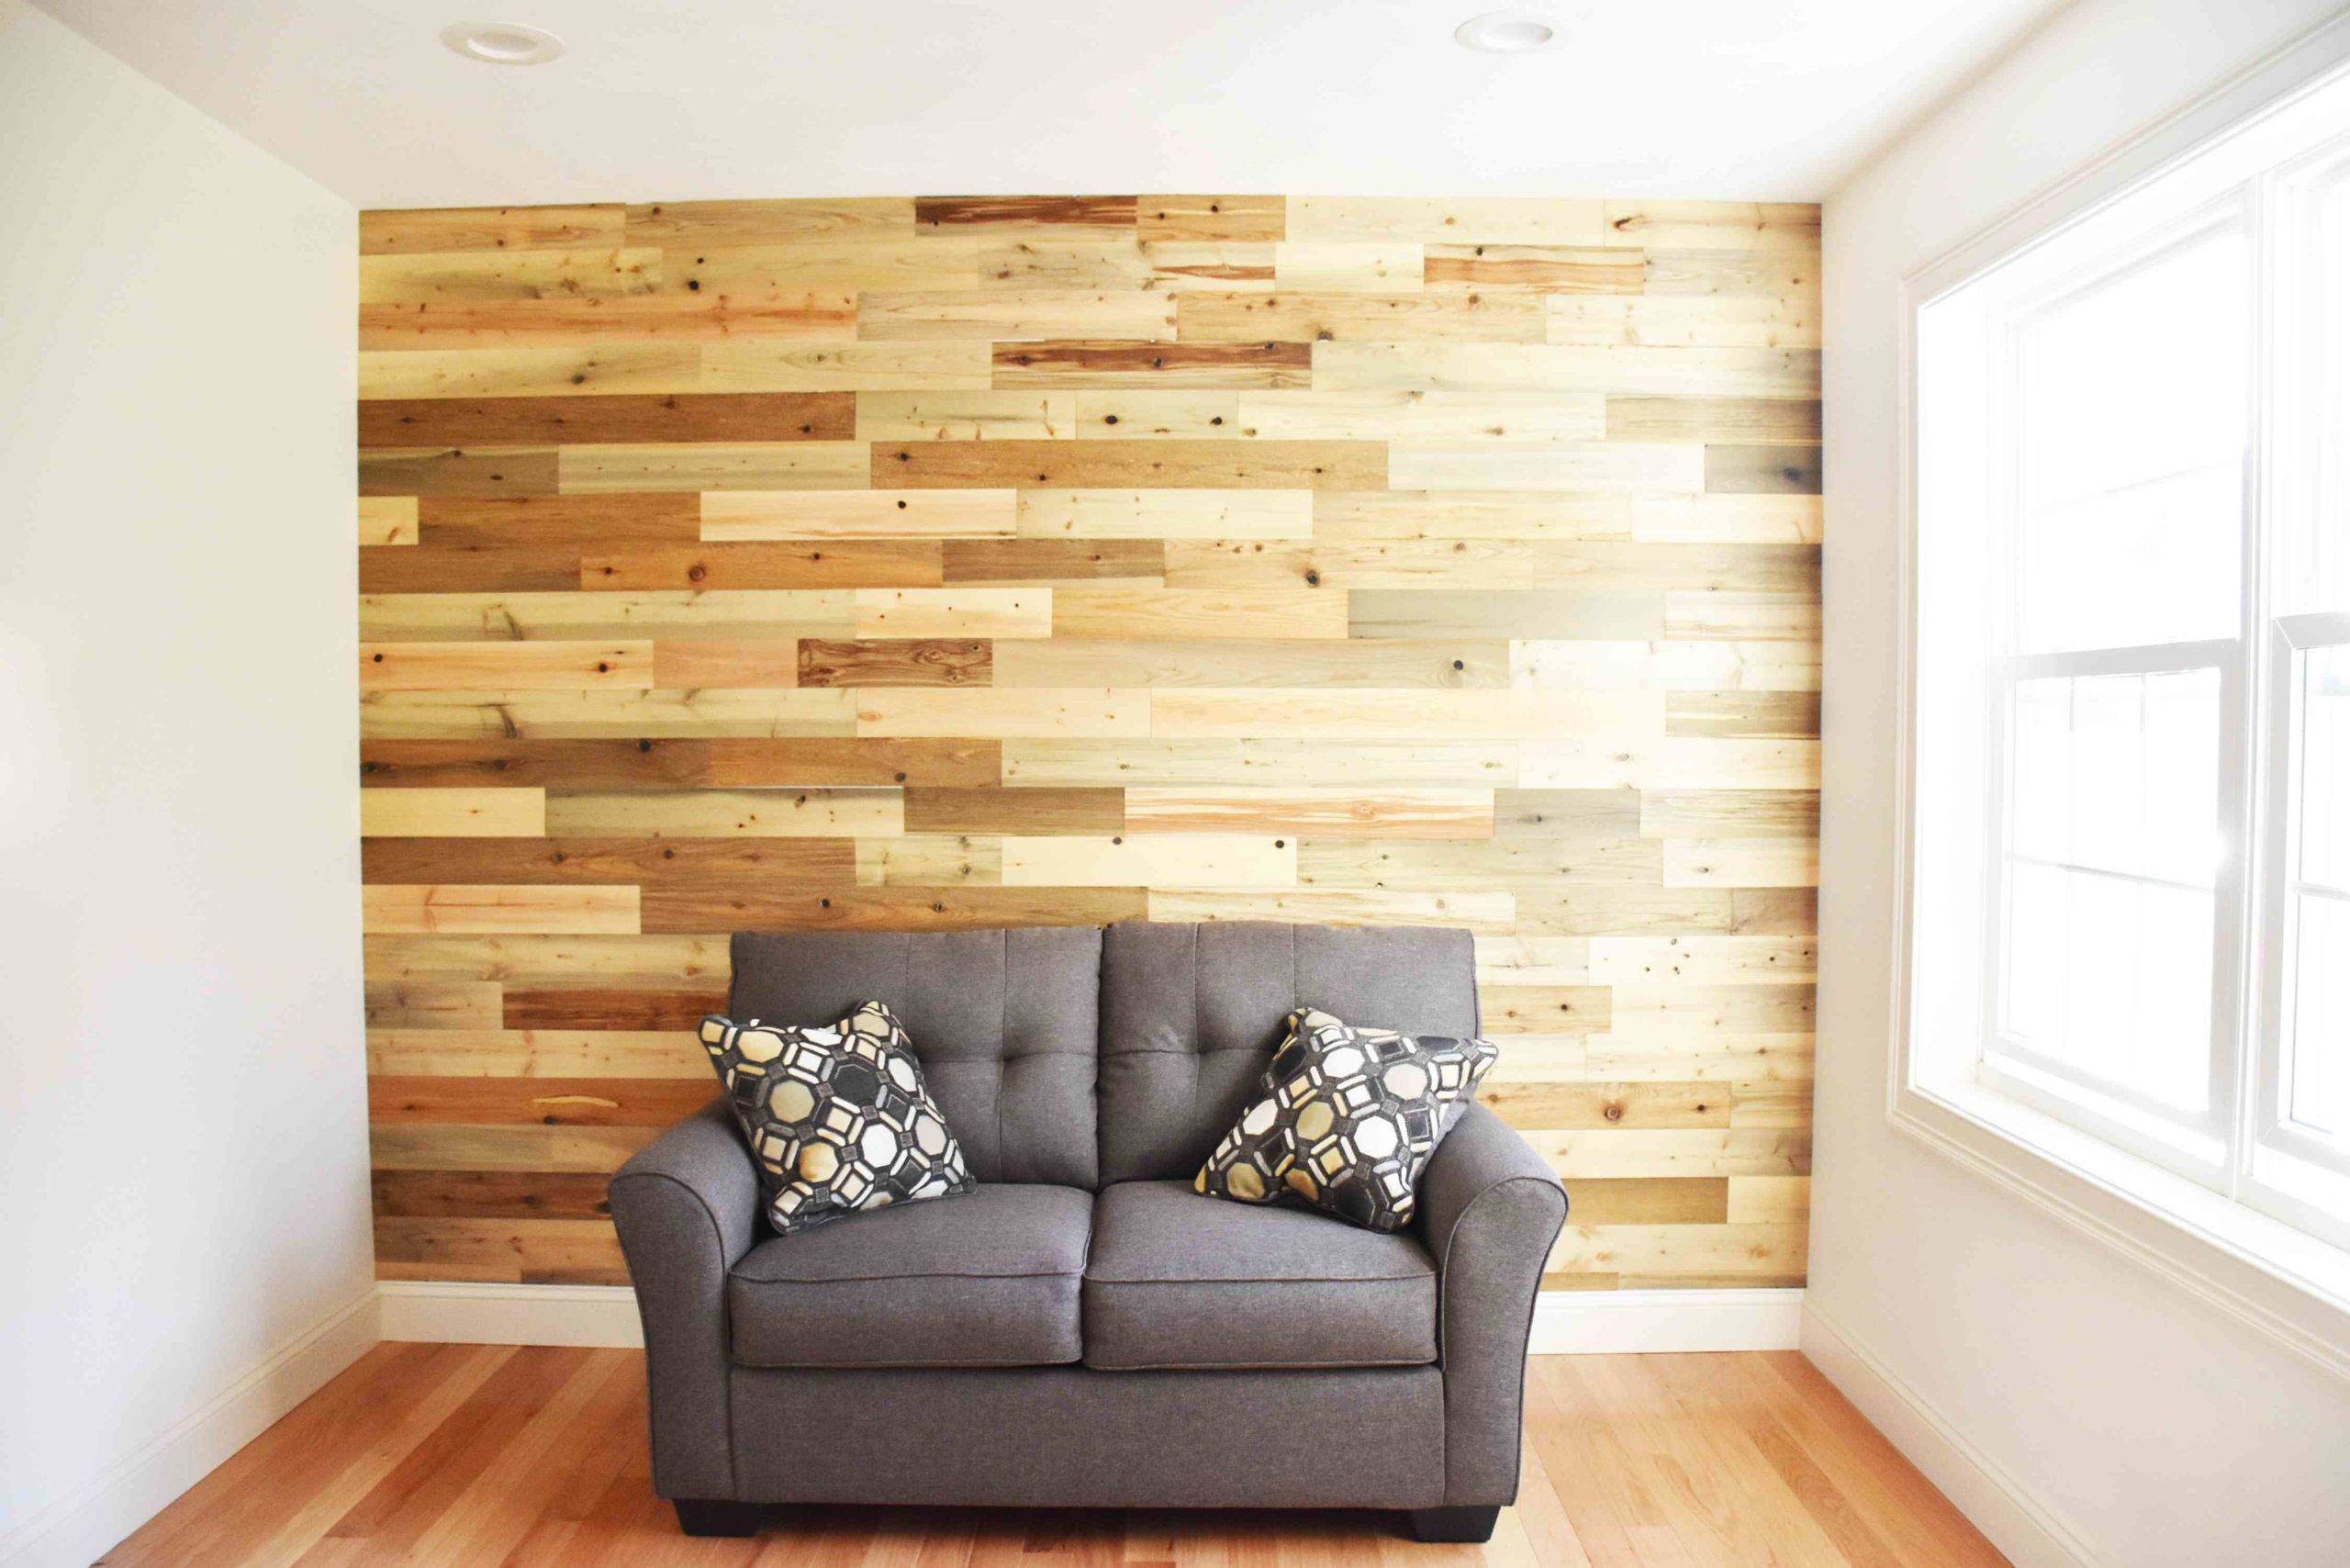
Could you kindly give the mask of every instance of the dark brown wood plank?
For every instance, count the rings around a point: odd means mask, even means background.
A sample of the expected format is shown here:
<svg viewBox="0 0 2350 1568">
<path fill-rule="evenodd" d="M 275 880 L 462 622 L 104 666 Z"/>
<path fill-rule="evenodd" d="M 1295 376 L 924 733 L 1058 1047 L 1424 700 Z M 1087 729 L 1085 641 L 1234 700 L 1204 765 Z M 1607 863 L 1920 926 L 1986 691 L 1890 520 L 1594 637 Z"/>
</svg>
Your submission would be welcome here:
<svg viewBox="0 0 2350 1568">
<path fill-rule="evenodd" d="M 1072 226 L 1083 228 L 1133 228 L 1136 220 L 1137 197 L 1131 196 L 948 196 L 917 197 L 914 204 L 915 222 L 922 228 L 981 228 L 992 226 Z"/>
<path fill-rule="evenodd" d="M 992 644 L 987 640 L 911 639 L 855 641 L 800 639 L 798 644 L 798 682 L 804 687 L 908 686 L 982 687 L 991 684 Z"/>
<path fill-rule="evenodd" d="M 558 456 L 553 447 L 478 450 L 475 447 L 450 446 L 405 450 L 363 451 L 358 465 L 359 493 L 364 496 L 448 496 L 554 495 L 559 487 Z"/>
<path fill-rule="evenodd" d="M 909 788 L 903 794 L 906 833 L 1047 835 L 1058 834 L 1091 835 L 1121 834 L 1125 827 L 1124 790 L 1115 788 L 1036 788 L 963 789 Z"/>
<path fill-rule="evenodd" d="M 699 538 L 699 498 L 692 492 L 617 492 L 599 495 L 502 497 L 425 497 L 418 502 L 419 543 L 421 547 L 489 549 L 525 546 L 585 546 L 622 541 L 637 543 L 692 543 Z"/>
<path fill-rule="evenodd" d="M 597 1219 L 609 1217 L 608 1177 L 598 1173 L 487 1170 L 377 1170 L 371 1173 L 375 1213 L 386 1216 L 418 1217 Z M 704 1102 L 717 1090 L 714 1078 L 700 1084 Z"/>
<path fill-rule="evenodd" d="M 376 400 L 359 403 L 359 443 L 362 448 L 448 445 L 513 445 L 637 442 L 842 441 L 855 439 L 855 397 L 850 392 L 613 395 L 579 397 Z"/>
<path fill-rule="evenodd" d="M 504 1000 L 503 1025 L 508 1029 L 644 1031 L 695 1030 L 706 1014 L 723 1012 L 728 1004 L 725 988 L 643 988 L 551 987 L 509 990 Z M 729 929 L 722 924 L 712 930 Z"/>
<path fill-rule="evenodd" d="M 429 548 L 417 546 L 366 546 L 359 550 L 359 588 L 362 593 L 399 593 L 570 591 L 579 588 L 580 553 L 576 547 L 547 546 Z"/>
<path fill-rule="evenodd" d="M 606 1078 L 577 1079 L 430 1076 L 378 1076 L 369 1081 L 370 1124 L 611 1126 L 666 1127 L 691 1114 L 711 1100 L 715 1078 L 707 1074 L 698 1079 Z"/>
</svg>

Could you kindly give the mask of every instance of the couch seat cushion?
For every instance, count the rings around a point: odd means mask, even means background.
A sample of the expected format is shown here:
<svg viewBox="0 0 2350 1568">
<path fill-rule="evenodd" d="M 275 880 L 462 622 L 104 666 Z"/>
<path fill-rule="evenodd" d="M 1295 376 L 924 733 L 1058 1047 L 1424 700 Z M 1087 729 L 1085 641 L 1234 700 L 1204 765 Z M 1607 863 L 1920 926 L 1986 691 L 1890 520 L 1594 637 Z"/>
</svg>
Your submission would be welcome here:
<svg viewBox="0 0 2350 1568">
<path fill-rule="evenodd" d="M 1048 1185 L 984 1184 L 967 1194 L 858 1214 L 831 1225 L 769 1239 L 753 1247 L 729 1274 L 727 1294 L 733 1360 L 753 1367 L 958 1367 L 1063 1364 L 1080 1360 L 1080 1285 L 1087 1257 L 1092 1195 L 1080 1189 Z"/>
<path fill-rule="evenodd" d="M 1105 1371 L 1175 1368 L 1367 1366 L 1428 1363 L 1436 1361 L 1436 1271 L 1414 1235 L 1373 1233 L 1317 1214 L 1283 1207 L 1248 1207 L 1202 1196 L 1185 1181 L 1113 1183 L 1095 1198 L 1092 1255 L 1084 1275 L 1084 1361 Z"/>
</svg>

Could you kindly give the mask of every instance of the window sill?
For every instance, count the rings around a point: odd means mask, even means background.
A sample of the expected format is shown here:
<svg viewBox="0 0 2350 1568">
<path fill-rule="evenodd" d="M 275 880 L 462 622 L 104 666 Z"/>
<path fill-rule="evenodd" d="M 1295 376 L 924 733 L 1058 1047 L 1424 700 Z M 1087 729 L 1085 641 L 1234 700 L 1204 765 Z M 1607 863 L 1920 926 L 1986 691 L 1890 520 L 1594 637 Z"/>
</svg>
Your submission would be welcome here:
<svg viewBox="0 0 2350 1568">
<path fill-rule="evenodd" d="M 1898 1089 L 1889 1112 L 1896 1127 L 2104 1243 L 2350 1382 L 2350 1254 L 2017 1103 L 1971 1084 Z"/>
</svg>

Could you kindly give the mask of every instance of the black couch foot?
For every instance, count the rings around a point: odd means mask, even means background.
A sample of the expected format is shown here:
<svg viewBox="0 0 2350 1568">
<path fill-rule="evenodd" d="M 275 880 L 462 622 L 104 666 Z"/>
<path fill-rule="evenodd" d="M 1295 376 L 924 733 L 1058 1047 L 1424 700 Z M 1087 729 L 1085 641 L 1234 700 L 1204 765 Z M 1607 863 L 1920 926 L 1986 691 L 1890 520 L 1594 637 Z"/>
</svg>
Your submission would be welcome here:
<svg viewBox="0 0 2350 1568">
<path fill-rule="evenodd" d="M 1414 1534 L 1423 1543 L 1482 1543 L 1489 1540 L 1494 1533 L 1499 1510 L 1498 1506 L 1456 1506 L 1412 1510 L 1410 1515 Z"/>
<path fill-rule="evenodd" d="M 682 1533 L 696 1537 L 747 1537 L 757 1533 L 765 1511 L 759 1505 L 727 1501 L 676 1499 L 674 1504 Z"/>
</svg>

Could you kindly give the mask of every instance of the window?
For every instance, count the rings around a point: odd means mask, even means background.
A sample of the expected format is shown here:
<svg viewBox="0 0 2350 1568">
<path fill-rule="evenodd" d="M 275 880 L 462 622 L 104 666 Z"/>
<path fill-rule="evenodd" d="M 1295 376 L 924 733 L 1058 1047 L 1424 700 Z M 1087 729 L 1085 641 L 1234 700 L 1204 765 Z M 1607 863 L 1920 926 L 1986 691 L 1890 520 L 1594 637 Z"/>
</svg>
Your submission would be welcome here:
<svg viewBox="0 0 2350 1568">
<path fill-rule="evenodd" d="M 2338 1248 L 2350 1248 L 2350 83 L 2335 82 L 2247 121 L 2090 207 L 1920 295 L 1912 325 L 1916 369 L 1908 1084 L 1927 1095 L 1989 1097 L 2139 1163 Z"/>
</svg>

